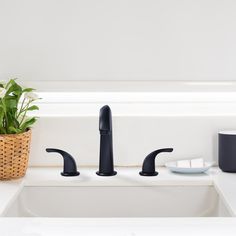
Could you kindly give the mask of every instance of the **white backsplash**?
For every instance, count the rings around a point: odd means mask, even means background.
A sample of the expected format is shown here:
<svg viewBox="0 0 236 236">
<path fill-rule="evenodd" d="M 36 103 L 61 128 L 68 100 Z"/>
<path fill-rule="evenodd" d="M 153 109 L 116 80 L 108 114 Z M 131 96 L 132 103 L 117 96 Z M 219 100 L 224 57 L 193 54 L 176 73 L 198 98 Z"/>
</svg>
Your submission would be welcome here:
<svg viewBox="0 0 236 236">
<path fill-rule="evenodd" d="M 59 154 L 46 153 L 45 148 L 50 147 L 63 149 L 71 154 L 76 159 L 78 166 L 97 166 L 99 161 L 99 145 L 100 137 L 98 128 L 99 114 L 99 109 L 106 104 L 110 105 L 113 116 L 113 129 L 114 161 L 115 165 L 122 166 L 134 166 L 141 165 L 146 155 L 157 149 L 171 147 L 175 150 L 171 153 L 162 153 L 156 159 L 157 165 L 162 165 L 166 162 L 174 159 L 197 158 L 201 157 L 209 161 L 214 161 L 217 165 L 217 132 L 223 130 L 236 130 L 236 94 L 233 92 L 229 93 L 219 92 L 204 92 L 180 93 L 173 92 L 171 93 L 40 93 L 40 110 L 35 114 L 41 118 L 33 129 L 32 146 L 30 160 L 30 166 L 62 166 L 63 161 Z"/>
<path fill-rule="evenodd" d="M 175 152 L 161 154 L 156 160 L 159 165 L 171 160 L 176 159 L 203 157 L 205 160 L 217 162 L 217 131 L 225 129 L 232 129 L 236 127 L 236 116 L 205 115 L 179 116 L 168 115 L 170 116 L 161 115 L 163 116 L 113 116 L 114 164 L 121 166 L 140 165 L 146 155 L 156 149 L 168 147 L 173 147 Z M 33 130 L 33 135 L 30 162 L 30 166 L 55 166 L 62 165 L 62 158 L 57 154 L 50 154 L 45 152 L 45 148 L 49 147 L 60 148 L 66 150 L 74 156 L 79 166 L 84 165 L 98 165 L 99 155 L 99 143 L 98 116 L 89 116 L 45 116 L 41 117 Z"/>
</svg>

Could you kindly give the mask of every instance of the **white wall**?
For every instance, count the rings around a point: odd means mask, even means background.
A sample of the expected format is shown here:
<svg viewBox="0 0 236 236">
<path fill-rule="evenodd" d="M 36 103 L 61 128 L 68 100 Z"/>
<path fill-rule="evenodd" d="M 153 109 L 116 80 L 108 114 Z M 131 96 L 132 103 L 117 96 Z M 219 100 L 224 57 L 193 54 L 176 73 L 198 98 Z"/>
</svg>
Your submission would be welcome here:
<svg viewBox="0 0 236 236">
<path fill-rule="evenodd" d="M 236 76 L 235 62 L 236 58 L 236 1 L 230 0 L 98 0 L 0 0 L 0 78 L 19 77 L 28 81 L 33 80 L 41 81 L 46 80 L 101 80 L 105 79 L 114 80 L 235 80 Z"/>
</svg>

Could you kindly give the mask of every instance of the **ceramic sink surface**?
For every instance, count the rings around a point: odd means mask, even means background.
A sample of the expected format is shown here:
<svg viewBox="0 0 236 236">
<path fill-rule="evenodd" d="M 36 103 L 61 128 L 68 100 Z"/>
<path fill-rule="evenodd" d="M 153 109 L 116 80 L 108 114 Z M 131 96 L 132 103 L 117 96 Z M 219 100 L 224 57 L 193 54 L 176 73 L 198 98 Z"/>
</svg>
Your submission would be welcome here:
<svg viewBox="0 0 236 236">
<path fill-rule="evenodd" d="M 5 218 L 12 219 L 12 217 L 20 218 L 27 217 L 46 218 L 44 217 L 57 218 L 112 218 L 117 217 L 121 218 L 174 217 L 187 217 L 191 218 L 206 217 L 222 217 L 235 216 L 236 206 L 234 186 L 235 184 L 234 175 L 222 173 L 218 168 L 212 168 L 207 173 L 198 175 L 185 175 L 172 173 L 165 168 L 158 168 L 159 175 L 155 177 L 144 177 L 139 175 L 139 168 L 117 168 L 118 175 L 110 177 L 102 177 L 95 175 L 97 168 L 80 168 L 80 176 L 64 178 L 60 174 L 61 168 L 30 168 L 27 173 L 25 179 L 0 183 L 0 215 Z"/>
<path fill-rule="evenodd" d="M 137 186 L 133 187 L 127 186 L 86 187 L 82 186 L 66 187 L 55 187 L 36 186 L 32 187 L 24 187 L 18 196 L 12 203 L 5 215 L 11 217 L 207 217 L 230 216 L 230 214 L 217 193 L 213 186 Z"/>
</svg>

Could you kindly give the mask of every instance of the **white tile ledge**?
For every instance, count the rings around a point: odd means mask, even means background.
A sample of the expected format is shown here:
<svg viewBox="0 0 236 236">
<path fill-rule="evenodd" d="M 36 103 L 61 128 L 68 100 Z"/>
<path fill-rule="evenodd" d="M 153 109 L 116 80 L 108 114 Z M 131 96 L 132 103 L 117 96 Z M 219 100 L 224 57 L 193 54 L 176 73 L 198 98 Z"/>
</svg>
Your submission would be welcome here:
<svg viewBox="0 0 236 236">
<path fill-rule="evenodd" d="M 65 117 L 72 116 L 98 116 L 100 107 L 106 104 L 110 105 L 114 116 L 130 116 L 173 115 L 205 115 L 216 115 L 220 116 L 225 115 L 236 115 L 235 107 L 236 105 L 236 92 L 166 92 L 102 92 L 51 92 L 40 92 L 39 95 L 42 99 L 37 102 L 41 110 L 32 113 L 40 117 L 47 116 L 51 116 L 56 117 L 61 116 Z"/>
<path fill-rule="evenodd" d="M 171 102 L 176 103 L 185 103 L 208 102 L 212 103 L 225 102 L 236 102 L 236 92 L 38 92 L 38 97 L 42 98 L 39 103 L 53 104 L 57 103 L 61 104 L 62 103 L 81 103 L 85 104 L 92 103 L 138 103 L 167 103 Z"/>
</svg>

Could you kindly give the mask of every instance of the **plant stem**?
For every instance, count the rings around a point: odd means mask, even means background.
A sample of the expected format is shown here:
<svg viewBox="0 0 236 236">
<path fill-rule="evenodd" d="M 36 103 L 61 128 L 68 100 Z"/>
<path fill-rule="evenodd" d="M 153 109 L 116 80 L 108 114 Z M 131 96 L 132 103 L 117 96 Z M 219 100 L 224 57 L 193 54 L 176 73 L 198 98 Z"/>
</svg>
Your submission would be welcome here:
<svg viewBox="0 0 236 236">
<path fill-rule="evenodd" d="M 6 130 L 8 126 L 8 120 L 7 113 L 4 101 L 3 100 L 2 98 L 1 101 L 1 102 L 3 106 L 4 116 L 5 120 L 4 118 L 5 122 L 4 121 L 5 125 L 3 123 L 3 127 L 4 125 Z"/>
<path fill-rule="evenodd" d="M 28 108 L 31 102 L 32 101 L 29 101 L 26 106 L 25 109 L 25 111 L 21 121 L 19 125 L 20 126 L 21 126 L 25 118 L 27 111 Z"/>
<path fill-rule="evenodd" d="M 18 119 L 20 115 L 24 110 L 23 108 L 24 104 L 24 103 L 26 99 L 24 98 L 21 105 L 20 110 L 16 118 L 17 119 Z M 24 108 L 25 108 L 25 107 L 24 106 Z"/>
</svg>

